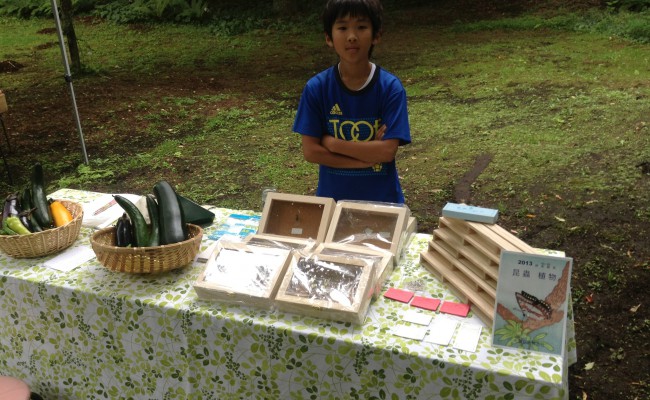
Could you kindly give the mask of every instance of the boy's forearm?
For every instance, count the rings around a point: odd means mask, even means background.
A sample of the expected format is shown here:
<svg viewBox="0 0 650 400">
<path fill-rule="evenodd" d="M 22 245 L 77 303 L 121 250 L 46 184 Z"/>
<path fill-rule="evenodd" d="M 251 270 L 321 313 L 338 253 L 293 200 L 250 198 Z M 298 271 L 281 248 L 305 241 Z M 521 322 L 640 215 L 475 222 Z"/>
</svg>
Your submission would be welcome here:
<svg viewBox="0 0 650 400">
<path fill-rule="evenodd" d="M 323 146 L 328 150 L 334 153 L 360 160 L 372 164 L 391 161 L 395 158 L 399 143 L 397 139 L 378 140 L 374 140 L 366 142 L 356 142 L 337 139 L 330 136 L 325 136 L 322 141 Z"/>
<path fill-rule="evenodd" d="M 310 159 L 305 158 L 307 161 L 335 168 L 367 168 L 375 164 L 343 155 L 338 154 L 334 153 L 328 151 L 328 152 L 322 154 L 318 157 L 310 157 Z"/>
<path fill-rule="evenodd" d="M 319 140 L 309 137 L 303 137 L 303 154 L 306 161 L 335 168 L 367 168 L 373 165 L 375 163 L 367 162 L 340 154 L 335 153 L 322 146 Z"/>
</svg>

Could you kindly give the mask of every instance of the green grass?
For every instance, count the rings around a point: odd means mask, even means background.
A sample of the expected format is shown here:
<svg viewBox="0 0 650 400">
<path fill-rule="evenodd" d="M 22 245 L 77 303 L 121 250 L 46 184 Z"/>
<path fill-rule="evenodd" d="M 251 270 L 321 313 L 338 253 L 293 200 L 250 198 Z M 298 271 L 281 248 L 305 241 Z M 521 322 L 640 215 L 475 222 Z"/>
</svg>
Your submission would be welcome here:
<svg viewBox="0 0 650 400">
<path fill-rule="evenodd" d="M 417 66 L 396 72 L 404 78 L 410 98 L 409 106 L 414 140 L 412 145 L 404 150 L 403 166 L 419 169 L 423 158 L 437 165 L 424 181 L 419 176 L 405 175 L 409 188 L 423 191 L 427 186 L 442 189 L 456 181 L 471 167 L 474 157 L 483 153 L 494 154 L 492 163 L 476 183 L 483 190 L 496 193 L 530 186 L 537 182 L 547 182 L 560 190 L 571 184 L 576 190 L 614 188 L 624 190 L 634 184 L 638 173 L 627 160 L 649 159 L 650 144 L 645 125 L 641 136 L 635 128 L 640 121 L 647 120 L 650 101 L 646 76 L 650 66 L 650 51 L 647 45 L 632 43 L 595 33 L 580 33 L 535 28 L 531 31 L 486 34 L 472 30 L 437 35 L 430 49 L 419 54 Z M 601 158 L 602 170 L 580 172 L 578 167 L 596 154 Z M 480 24 L 483 29 L 493 29 L 493 24 Z M 607 165 L 622 165 L 612 171 Z M 504 187 L 504 175 L 509 183 Z"/>
<path fill-rule="evenodd" d="M 474 186 L 484 192 L 514 194 L 542 181 L 559 191 L 571 184 L 576 190 L 597 190 L 614 187 L 622 191 L 636 183 L 633 162 L 650 158 L 647 112 L 650 102 L 647 74 L 650 69 L 649 45 L 614 36 L 612 30 L 629 31 L 644 14 L 638 16 L 602 14 L 572 15 L 544 18 L 532 15 L 516 18 L 457 25 L 452 29 L 415 25 L 406 34 L 395 29 L 376 50 L 376 61 L 401 78 L 408 92 L 413 143 L 399 151 L 399 166 L 408 200 L 420 202 L 423 195 L 446 198 L 452 185 L 471 167 L 476 156 L 489 152 L 494 158 Z M 129 105 L 119 104 L 106 111 L 110 122 L 100 127 L 106 144 L 132 126 L 120 117 L 127 107 L 148 135 L 159 139 L 158 146 L 123 163 L 115 160 L 117 172 L 145 168 L 175 172 L 179 162 L 213 165 L 194 174 L 198 182 L 186 184 L 199 200 L 226 202 L 228 206 L 249 207 L 258 197 L 247 193 L 255 188 L 273 186 L 290 192 L 311 192 L 315 186 L 316 168 L 302 160 L 298 136 L 290 132 L 296 101 L 307 78 L 333 61 L 331 53 L 323 44 L 317 29 L 301 36 L 289 31 L 258 30 L 238 35 L 223 35 L 207 27 L 168 24 L 127 26 L 106 23 L 94 24 L 76 24 L 86 73 L 79 80 L 106 79 L 117 76 L 157 77 L 166 71 L 195 70 L 227 80 L 249 70 L 252 84 L 207 94 L 176 93 L 151 93 Z M 42 85 L 60 85 L 60 56 L 57 45 L 37 52 L 35 47 L 56 39 L 35 32 L 53 25 L 49 21 L 3 19 L 3 40 L 0 44 L 0 59 L 11 59 L 30 66 L 4 85 L 9 90 L 27 90 L 37 76 Z M 109 159 L 90 162 L 99 171 L 96 175 L 80 169 L 77 176 L 61 177 L 61 183 L 87 185 L 110 176 L 102 172 Z M 609 21 L 611 29 L 604 32 L 601 21 Z M 274 94 L 264 98 L 259 92 Z M 218 190 L 206 189 L 215 184 Z M 191 187 L 205 185 L 204 190 Z"/>
<path fill-rule="evenodd" d="M 650 11 L 640 12 L 627 12 L 623 11 L 614 13 L 593 10 L 582 14 L 570 13 L 564 13 L 560 10 L 553 10 L 554 15 L 525 15 L 521 17 L 478 21 L 479 22 L 458 24 L 453 27 L 453 31 L 458 32 L 483 31 L 492 31 L 496 30 L 515 31 L 519 30 L 532 31 L 540 29 L 552 29 L 565 31 L 586 32 L 592 32 L 604 35 L 623 37 L 637 42 L 646 43 L 650 42 Z"/>
</svg>

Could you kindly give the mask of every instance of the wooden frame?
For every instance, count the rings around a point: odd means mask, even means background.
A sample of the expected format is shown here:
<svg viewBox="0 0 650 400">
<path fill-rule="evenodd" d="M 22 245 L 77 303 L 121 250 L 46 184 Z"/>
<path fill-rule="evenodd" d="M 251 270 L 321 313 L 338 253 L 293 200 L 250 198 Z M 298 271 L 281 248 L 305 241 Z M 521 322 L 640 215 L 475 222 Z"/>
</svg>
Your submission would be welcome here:
<svg viewBox="0 0 650 400">
<path fill-rule="evenodd" d="M 204 270 L 195 282 L 194 287 L 198 297 L 207 300 L 215 300 L 269 308 L 272 304 L 272 300 L 277 292 L 279 285 L 291 258 L 292 251 L 288 249 L 255 246 L 240 242 L 234 242 L 220 241 L 207 262 Z"/>
<path fill-rule="evenodd" d="M 254 246 L 282 248 L 283 246 L 289 249 L 297 250 L 310 251 L 314 249 L 319 242 L 311 239 L 302 239 L 266 234 L 252 234 L 244 238 L 244 242 Z"/>
<path fill-rule="evenodd" d="M 395 206 L 378 203 L 368 203 L 348 201 L 339 201 L 336 206 L 326 238 L 326 242 L 344 243 L 357 245 L 376 246 L 377 248 L 390 251 L 395 257 L 395 262 L 399 262 L 401 248 L 404 244 L 402 240 L 402 236 L 406 230 L 408 220 L 410 216 L 410 210 L 405 206 Z"/>
<path fill-rule="evenodd" d="M 418 224 L 416 218 L 412 216 L 408 217 L 405 230 L 400 241 L 400 245 L 398 249 L 399 257 L 397 257 L 398 260 L 402 258 L 403 252 L 407 249 L 409 244 L 417 232 Z"/>
<path fill-rule="evenodd" d="M 290 194 L 274 192 L 268 192 L 257 233 L 262 234 L 269 234 L 286 237 L 308 239 L 310 238 L 321 242 L 325 239 L 328 227 L 333 214 L 336 203 L 334 199 L 324 197 Z"/>
<path fill-rule="evenodd" d="M 390 276 L 394 269 L 394 258 L 393 254 L 386 250 L 372 249 L 365 246 L 352 245 L 337 243 L 328 242 L 318 245 L 314 250 L 314 254 L 339 256 L 346 257 L 352 257 L 362 259 L 377 259 L 375 282 L 373 285 L 373 297 L 376 298 L 381 293 L 382 287 L 385 282 Z"/>
<path fill-rule="evenodd" d="M 313 317 L 358 324 L 363 324 L 372 296 L 372 278 L 375 274 L 374 265 L 358 259 L 336 256 L 311 254 L 307 256 L 294 251 L 288 270 L 285 274 L 275 299 L 275 303 L 280 310 L 309 316 Z M 337 273 L 336 268 L 329 268 L 328 265 L 349 272 L 347 286 L 354 287 L 351 291 L 335 291 L 338 285 L 343 284 L 342 274 Z M 338 292 L 338 300 L 331 295 Z"/>
<path fill-rule="evenodd" d="M 517 251 L 527 253 L 536 253 L 535 249 L 496 224 L 486 224 L 453 218 L 439 217 L 439 228 L 435 229 L 427 250 L 421 253 L 420 259 L 425 268 L 443 282 L 448 284 L 456 296 L 472 305 L 472 311 L 487 324 L 491 325 L 493 321 L 500 256 L 503 250 Z"/>
</svg>

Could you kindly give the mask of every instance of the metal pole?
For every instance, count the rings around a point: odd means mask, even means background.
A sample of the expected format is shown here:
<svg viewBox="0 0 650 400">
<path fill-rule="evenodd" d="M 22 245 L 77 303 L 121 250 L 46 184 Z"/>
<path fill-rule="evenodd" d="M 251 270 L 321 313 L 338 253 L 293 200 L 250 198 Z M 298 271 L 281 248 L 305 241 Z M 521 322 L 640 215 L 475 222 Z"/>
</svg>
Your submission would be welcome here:
<svg viewBox="0 0 650 400">
<path fill-rule="evenodd" d="M 62 55 L 65 72 L 64 78 L 67 83 L 72 100 L 74 114 L 84 157 L 85 164 L 89 163 L 85 145 L 85 142 L 83 134 L 74 91 L 72 82 L 72 78 L 68 61 L 67 54 L 60 21 L 57 4 L 56 0 L 51 0 L 53 13 L 55 19 L 61 53 Z"/>
</svg>

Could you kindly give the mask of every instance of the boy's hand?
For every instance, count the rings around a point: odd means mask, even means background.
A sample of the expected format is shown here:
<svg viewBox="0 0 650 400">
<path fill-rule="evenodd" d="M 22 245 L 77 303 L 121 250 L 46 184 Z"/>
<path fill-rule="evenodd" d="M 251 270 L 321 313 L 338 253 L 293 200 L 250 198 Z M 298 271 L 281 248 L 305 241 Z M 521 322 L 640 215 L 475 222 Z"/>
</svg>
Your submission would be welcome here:
<svg viewBox="0 0 650 400">
<path fill-rule="evenodd" d="M 378 129 L 373 140 L 382 140 L 387 128 L 385 124 Z"/>
</svg>

